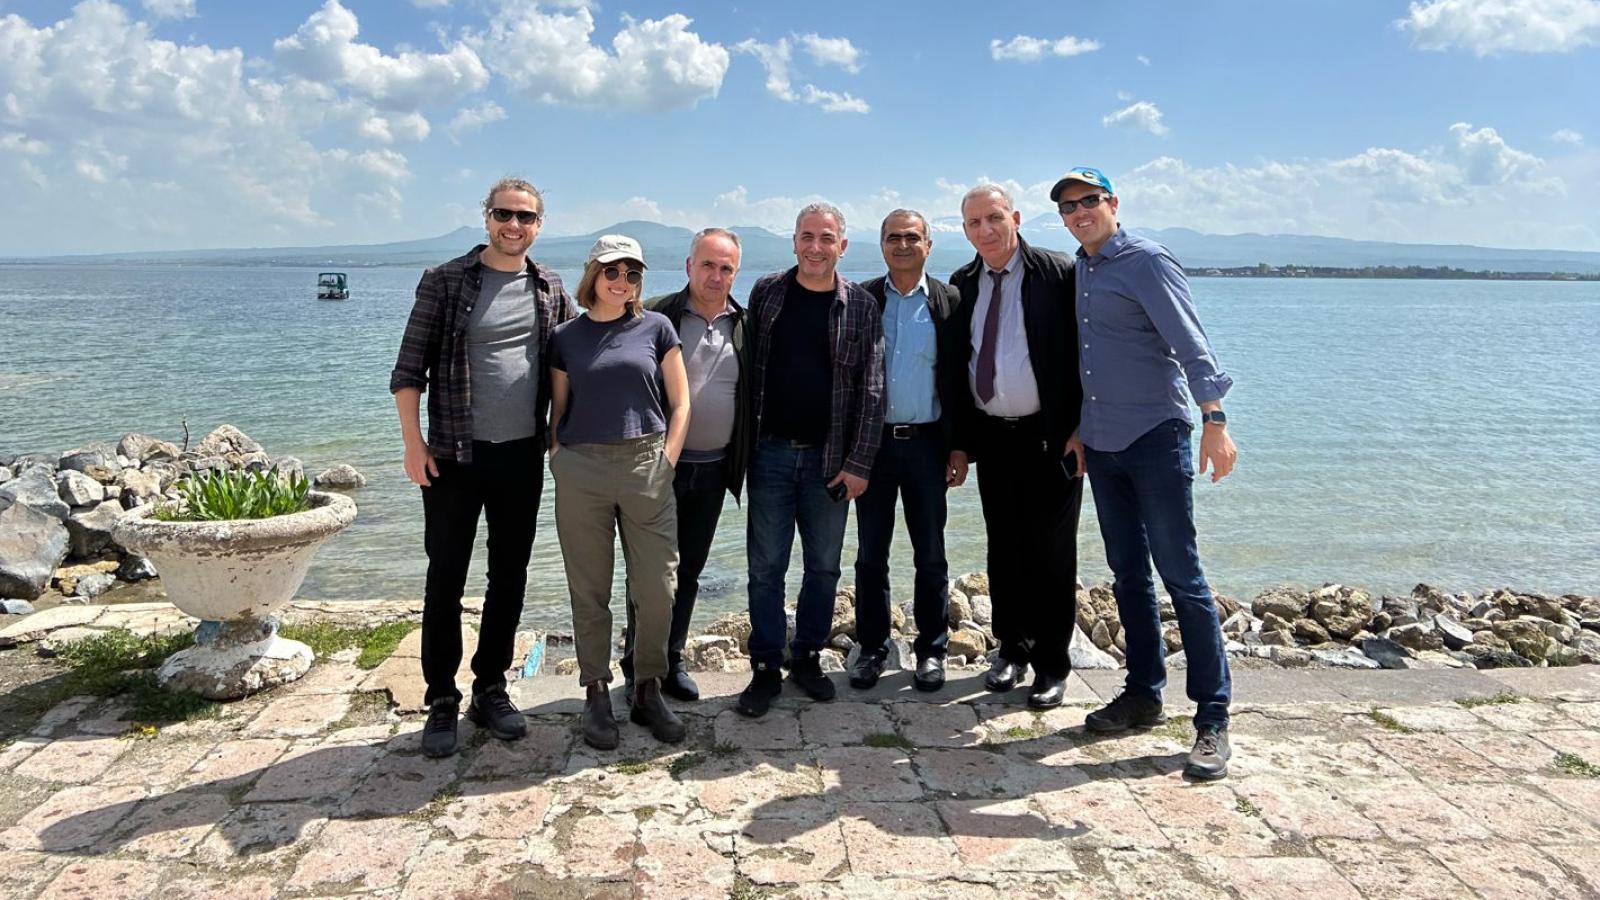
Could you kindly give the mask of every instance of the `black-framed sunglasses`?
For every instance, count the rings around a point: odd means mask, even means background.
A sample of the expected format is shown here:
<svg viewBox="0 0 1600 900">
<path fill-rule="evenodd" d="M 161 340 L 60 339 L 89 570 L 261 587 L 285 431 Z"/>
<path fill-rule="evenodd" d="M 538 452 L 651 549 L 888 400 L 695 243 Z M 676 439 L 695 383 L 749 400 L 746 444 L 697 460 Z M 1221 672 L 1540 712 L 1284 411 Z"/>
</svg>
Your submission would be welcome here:
<svg viewBox="0 0 1600 900">
<path fill-rule="evenodd" d="M 1069 214 L 1077 210 L 1080 206 L 1085 209 L 1095 209 L 1104 201 L 1110 199 L 1110 195 L 1102 194 L 1092 194 L 1077 200 L 1063 200 L 1058 203 L 1058 211 L 1062 214 Z"/>
<path fill-rule="evenodd" d="M 607 265 L 601 271 L 604 277 L 611 282 L 621 277 L 625 277 L 627 283 L 631 286 L 637 286 L 642 282 L 643 274 L 641 270 L 617 265 Z"/>
<path fill-rule="evenodd" d="M 488 211 L 495 221 L 505 224 L 515 218 L 520 225 L 532 225 L 540 220 L 541 214 L 535 211 L 519 210 L 513 210 L 502 208 L 493 208 Z"/>
</svg>

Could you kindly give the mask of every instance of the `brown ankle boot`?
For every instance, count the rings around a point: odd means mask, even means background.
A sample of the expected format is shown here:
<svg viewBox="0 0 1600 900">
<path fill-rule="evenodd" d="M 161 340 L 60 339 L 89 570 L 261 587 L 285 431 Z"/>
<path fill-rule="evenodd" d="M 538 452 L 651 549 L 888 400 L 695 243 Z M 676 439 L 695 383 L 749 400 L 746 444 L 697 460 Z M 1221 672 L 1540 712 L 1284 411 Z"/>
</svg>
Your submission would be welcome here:
<svg viewBox="0 0 1600 900">
<path fill-rule="evenodd" d="M 618 726 L 613 714 L 608 684 L 602 682 L 588 684 L 585 706 L 582 717 L 583 738 L 590 746 L 603 750 L 613 750 L 619 745 L 620 737 Z"/>
<path fill-rule="evenodd" d="M 660 679 L 652 678 L 638 681 L 630 713 L 630 721 L 649 728 L 656 739 L 666 743 L 679 743 L 686 737 L 686 728 L 679 719 L 665 704 L 662 696 Z"/>
</svg>

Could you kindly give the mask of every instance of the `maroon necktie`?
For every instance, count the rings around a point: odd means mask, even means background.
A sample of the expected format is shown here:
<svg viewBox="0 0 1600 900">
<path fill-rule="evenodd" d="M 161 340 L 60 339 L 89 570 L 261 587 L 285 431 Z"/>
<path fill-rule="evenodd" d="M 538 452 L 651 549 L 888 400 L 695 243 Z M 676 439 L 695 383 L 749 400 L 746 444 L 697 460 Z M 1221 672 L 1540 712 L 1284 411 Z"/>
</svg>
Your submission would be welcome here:
<svg viewBox="0 0 1600 900">
<path fill-rule="evenodd" d="M 976 371 L 976 389 L 979 400 L 983 403 L 989 403 L 995 395 L 996 360 L 1003 278 L 1008 270 L 992 271 L 993 289 L 986 315 Z"/>
</svg>

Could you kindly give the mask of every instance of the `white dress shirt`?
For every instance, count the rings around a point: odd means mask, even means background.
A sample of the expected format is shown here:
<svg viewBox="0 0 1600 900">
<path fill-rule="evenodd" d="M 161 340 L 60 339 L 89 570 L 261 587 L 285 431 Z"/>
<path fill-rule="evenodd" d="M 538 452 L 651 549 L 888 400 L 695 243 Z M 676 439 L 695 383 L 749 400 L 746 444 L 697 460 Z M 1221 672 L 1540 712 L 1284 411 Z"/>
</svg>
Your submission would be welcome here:
<svg viewBox="0 0 1600 900">
<path fill-rule="evenodd" d="M 980 269 L 977 301 L 972 318 L 970 339 L 972 352 L 968 367 L 969 385 L 978 409 L 989 415 L 1012 418 L 1033 415 L 1041 410 L 1038 388 L 1031 362 L 1022 304 L 1023 265 L 1019 246 L 1006 265 L 1000 293 L 1001 306 L 996 350 L 995 395 L 985 404 L 977 393 L 977 369 L 989 307 L 993 293 L 993 269 L 985 263 Z"/>
</svg>

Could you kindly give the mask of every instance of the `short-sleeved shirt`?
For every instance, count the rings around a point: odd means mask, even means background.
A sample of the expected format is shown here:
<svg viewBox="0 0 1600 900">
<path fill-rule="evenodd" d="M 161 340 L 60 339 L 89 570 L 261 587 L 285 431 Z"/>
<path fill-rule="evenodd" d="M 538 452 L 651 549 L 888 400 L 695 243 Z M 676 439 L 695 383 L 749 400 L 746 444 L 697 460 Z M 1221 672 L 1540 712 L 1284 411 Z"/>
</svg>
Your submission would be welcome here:
<svg viewBox="0 0 1600 900">
<path fill-rule="evenodd" d="M 538 310 L 529 272 L 525 269 L 515 272 L 504 272 L 484 267 L 479 298 L 469 314 L 466 332 L 474 439 L 500 443 L 529 437 L 538 432 L 536 412 L 539 381 Z"/>
<path fill-rule="evenodd" d="M 563 444 L 613 442 L 666 431 L 667 405 L 660 361 L 681 342 L 669 319 L 659 313 L 647 311 L 637 317 L 629 313 L 609 322 L 597 322 L 585 315 L 558 326 L 550 340 L 550 366 L 567 374 L 569 392 L 564 416 L 557 425 L 558 440 Z"/>
<path fill-rule="evenodd" d="M 740 361 L 733 340 L 734 316 L 731 305 L 708 322 L 691 306 L 685 309 L 679 320 L 692 414 L 687 432 L 682 458 L 692 462 L 707 462 L 722 459 L 733 432 L 736 418 Z"/>
</svg>

